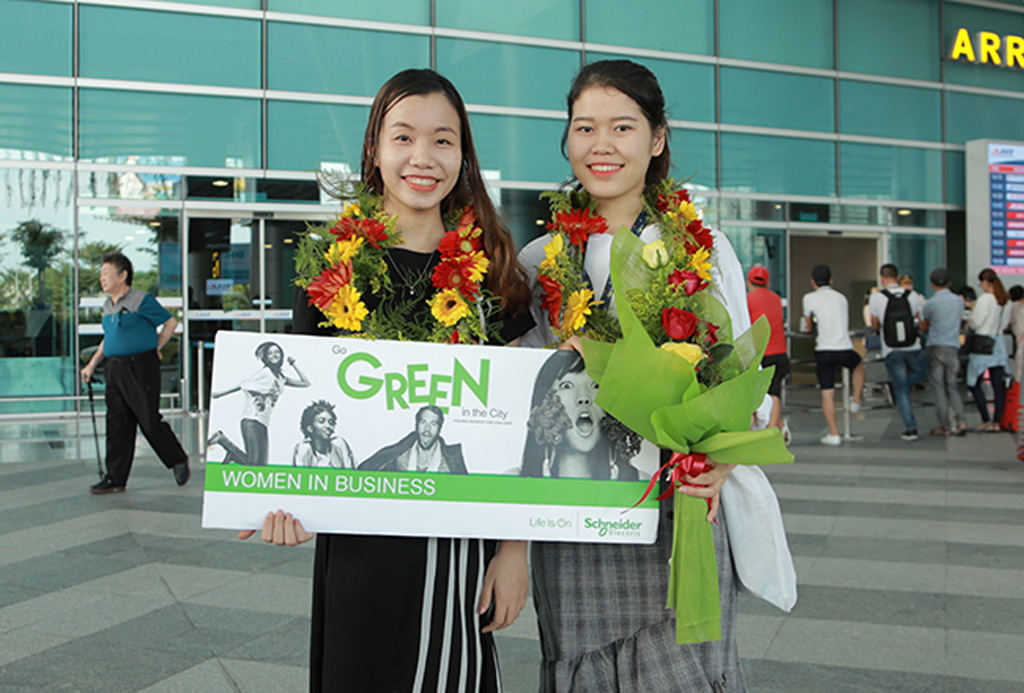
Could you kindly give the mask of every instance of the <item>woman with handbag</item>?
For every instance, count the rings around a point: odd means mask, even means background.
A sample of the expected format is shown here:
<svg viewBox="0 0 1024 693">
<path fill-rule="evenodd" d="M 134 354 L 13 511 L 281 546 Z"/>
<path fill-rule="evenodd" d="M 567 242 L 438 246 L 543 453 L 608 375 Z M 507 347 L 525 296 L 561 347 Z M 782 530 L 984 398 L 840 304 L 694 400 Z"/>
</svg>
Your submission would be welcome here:
<svg viewBox="0 0 1024 693">
<path fill-rule="evenodd" d="M 1005 374 L 1008 358 L 1002 334 L 1009 322 L 1011 314 L 1008 294 L 996 273 L 990 267 L 979 272 L 979 282 L 983 292 L 978 298 L 972 311 L 969 323 L 969 360 L 967 372 L 967 380 L 983 422 L 974 429 L 980 432 L 1000 432 L 999 424 L 1005 404 Z M 989 416 L 986 396 L 980 382 L 988 369 L 993 392 L 995 406 L 994 417 Z"/>
</svg>

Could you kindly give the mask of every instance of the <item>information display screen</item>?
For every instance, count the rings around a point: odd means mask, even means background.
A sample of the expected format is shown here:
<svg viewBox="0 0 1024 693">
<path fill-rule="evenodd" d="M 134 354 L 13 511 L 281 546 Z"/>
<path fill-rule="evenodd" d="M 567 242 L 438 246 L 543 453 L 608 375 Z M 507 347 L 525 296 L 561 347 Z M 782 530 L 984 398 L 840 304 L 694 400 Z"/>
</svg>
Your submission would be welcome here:
<svg viewBox="0 0 1024 693">
<path fill-rule="evenodd" d="M 990 236 L 991 266 L 999 274 L 1024 274 L 1024 146 L 989 143 L 988 148 L 988 169 L 990 220 Z"/>
</svg>

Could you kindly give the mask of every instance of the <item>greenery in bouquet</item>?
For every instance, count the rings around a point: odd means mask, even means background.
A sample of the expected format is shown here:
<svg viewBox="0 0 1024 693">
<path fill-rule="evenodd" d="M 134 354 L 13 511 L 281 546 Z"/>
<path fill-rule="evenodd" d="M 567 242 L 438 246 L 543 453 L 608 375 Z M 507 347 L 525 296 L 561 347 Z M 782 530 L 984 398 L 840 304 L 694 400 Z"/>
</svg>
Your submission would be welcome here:
<svg viewBox="0 0 1024 693">
<path fill-rule="evenodd" d="M 339 335 L 364 338 L 454 343 L 479 343 L 495 337 L 500 324 L 488 319 L 497 309 L 498 301 L 483 285 L 490 263 L 483 247 L 482 237 L 472 206 L 451 215 L 445 221 L 447 231 L 439 244 L 437 261 L 430 271 L 408 278 L 395 265 L 394 270 L 407 281 L 400 291 L 394 286 L 387 265 L 394 262 L 387 251 L 403 242 L 397 228 L 397 217 L 384 212 L 382 197 L 367 190 L 335 183 L 327 188 L 344 203 L 341 214 L 328 225 L 309 225 L 306 232 L 300 235 L 296 253 L 296 284 L 306 290 L 310 306 L 315 306 L 325 318 L 320 324 L 337 330 Z M 431 320 L 418 319 L 424 299 L 430 309 Z"/>
</svg>

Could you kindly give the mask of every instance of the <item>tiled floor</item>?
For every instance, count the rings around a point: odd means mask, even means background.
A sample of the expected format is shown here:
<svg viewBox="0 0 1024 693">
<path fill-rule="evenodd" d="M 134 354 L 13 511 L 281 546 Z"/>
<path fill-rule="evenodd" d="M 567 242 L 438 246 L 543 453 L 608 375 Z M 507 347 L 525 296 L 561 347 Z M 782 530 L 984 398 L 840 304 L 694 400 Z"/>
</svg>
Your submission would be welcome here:
<svg viewBox="0 0 1024 693">
<path fill-rule="evenodd" d="M 1011 436 L 1002 433 L 903 443 L 895 409 L 874 409 L 854 420 L 854 432 L 865 439 L 835 448 L 821 448 L 822 421 L 818 413 L 793 414 L 797 465 L 767 470 L 779 494 L 800 579 L 800 601 L 789 616 L 748 596 L 741 601 L 740 642 L 750 693 L 847 693 L 873 691 L 1004 693 L 1024 691 L 1024 464 L 1016 461 Z M 203 467 L 197 464 L 192 482 L 180 489 L 142 442 L 128 493 L 97 498 L 85 492 L 97 473 L 91 422 L 0 425 L 0 691 L 288 692 L 306 690 L 311 548 L 280 549 L 199 528 Z M 499 639 L 506 691 L 535 691 L 539 653 L 535 621 L 530 607 Z M 934 425 L 932 410 L 919 410 L 921 426 Z M 185 437 L 195 449 L 198 428 L 188 424 Z"/>
</svg>

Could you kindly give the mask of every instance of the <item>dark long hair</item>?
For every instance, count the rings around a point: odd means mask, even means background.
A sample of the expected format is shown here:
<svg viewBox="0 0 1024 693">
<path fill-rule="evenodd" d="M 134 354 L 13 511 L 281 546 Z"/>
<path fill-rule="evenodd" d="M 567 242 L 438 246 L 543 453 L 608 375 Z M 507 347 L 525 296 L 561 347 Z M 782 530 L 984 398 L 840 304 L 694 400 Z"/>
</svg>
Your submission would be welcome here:
<svg viewBox="0 0 1024 693">
<path fill-rule="evenodd" d="M 574 351 L 560 350 L 553 353 L 544 363 L 537 375 L 532 395 L 527 437 L 523 450 L 521 476 L 542 477 L 547 448 L 556 447 L 564 443 L 564 432 L 573 425 L 559 399 L 552 391 L 553 385 L 567 374 L 584 372 L 585 366 L 583 359 Z M 628 461 L 640 451 L 641 437 L 629 429 L 607 412 L 601 423 L 602 439 L 591 455 L 610 455 L 619 468 L 619 480 L 636 480 L 638 476 L 636 469 Z M 610 479 L 610 465 L 599 470 L 602 479 Z M 557 459 L 552 462 L 551 473 L 554 478 L 559 476 Z"/>
<path fill-rule="evenodd" d="M 629 60 L 619 59 L 598 61 L 584 66 L 575 77 L 567 96 L 568 119 L 561 140 L 562 153 L 566 156 L 566 147 L 576 102 L 584 91 L 592 87 L 611 87 L 623 93 L 637 104 L 646 118 L 653 133 L 664 132 L 665 142 L 663 152 L 652 159 L 645 177 L 645 185 L 656 183 L 668 177 L 671 169 L 671 158 L 669 148 L 669 130 L 664 96 L 656 77 L 648 68 Z"/>
<path fill-rule="evenodd" d="M 449 80 L 436 72 L 428 69 L 407 69 L 393 76 L 379 90 L 372 105 L 364 139 L 360 172 L 364 183 L 373 193 L 384 195 L 384 186 L 381 172 L 376 164 L 381 132 L 385 116 L 396 103 L 409 96 L 425 96 L 437 93 L 444 95 L 459 117 L 462 161 L 458 181 L 450 193 L 441 202 L 441 214 L 445 216 L 470 204 L 474 207 L 478 224 L 483 231 L 483 244 L 491 265 L 486 277 L 486 286 L 491 292 L 500 297 L 502 310 L 512 314 L 519 314 L 529 309 L 532 298 L 523 270 L 518 261 L 512 237 L 501 221 L 491 201 L 481 174 L 471 132 L 469 119 L 461 96 Z"/>
<path fill-rule="evenodd" d="M 285 355 L 284 351 L 279 344 L 273 341 L 267 341 L 258 345 L 255 351 L 255 356 L 262 364 L 276 375 L 280 375 L 285 361 Z M 271 347 L 276 347 L 281 354 L 281 360 L 279 363 L 272 365 L 267 362 L 267 355 Z"/>
<path fill-rule="evenodd" d="M 979 281 L 989 281 L 993 286 L 993 294 L 1000 306 L 1004 306 L 1009 299 L 1009 295 L 995 271 L 990 268 L 986 268 L 979 273 L 978 277 Z"/>
</svg>

